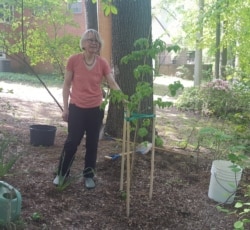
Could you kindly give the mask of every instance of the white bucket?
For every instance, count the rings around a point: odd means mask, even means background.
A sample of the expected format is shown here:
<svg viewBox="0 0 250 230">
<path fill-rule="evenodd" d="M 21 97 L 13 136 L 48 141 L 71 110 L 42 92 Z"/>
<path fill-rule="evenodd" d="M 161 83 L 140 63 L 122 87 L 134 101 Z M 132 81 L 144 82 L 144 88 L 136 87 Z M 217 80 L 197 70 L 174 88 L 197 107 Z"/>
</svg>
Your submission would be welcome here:
<svg viewBox="0 0 250 230">
<path fill-rule="evenodd" d="M 242 173 L 242 169 L 238 166 L 236 166 L 240 169 L 238 172 L 234 172 L 230 166 L 234 165 L 233 164 L 232 162 L 223 160 L 216 160 L 212 162 L 211 174 L 210 183 L 209 187 L 208 196 L 211 199 L 218 202 L 223 203 L 231 204 L 234 200 L 235 195 Z"/>
</svg>

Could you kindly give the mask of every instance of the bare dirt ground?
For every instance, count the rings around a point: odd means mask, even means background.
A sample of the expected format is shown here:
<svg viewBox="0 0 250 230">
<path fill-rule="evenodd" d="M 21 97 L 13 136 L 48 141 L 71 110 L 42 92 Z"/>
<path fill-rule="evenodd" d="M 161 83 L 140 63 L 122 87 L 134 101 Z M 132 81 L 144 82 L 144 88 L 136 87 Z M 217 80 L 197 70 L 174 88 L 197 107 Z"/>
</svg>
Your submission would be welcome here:
<svg viewBox="0 0 250 230">
<path fill-rule="evenodd" d="M 163 150 L 156 150 L 155 163 L 153 197 L 149 200 L 150 153 L 143 155 L 135 154 L 135 162 L 132 176 L 131 189 L 130 217 L 126 217 L 126 200 L 120 190 L 120 171 L 121 163 L 120 159 L 112 161 L 106 160 L 103 156 L 121 152 L 121 142 L 104 139 L 99 142 L 96 182 L 96 188 L 92 190 L 85 189 L 81 175 L 84 159 L 84 140 L 78 150 L 71 172 L 71 177 L 76 179 L 65 190 L 59 191 L 52 183 L 63 143 L 66 137 L 66 124 L 61 121 L 61 112 L 52 99 L 43 99 L 48 96 L 46 90 L 23 86 L 20 86 L 26 96 L 23 99 L 20 95 L 0 93 L 0 120 L 1 128 L 0 132 L 4 137 L 13 138 L 10 147 L 11 153 L 20 154 L 18 161 L 7 175 L 0 179 L 5 181 L 19 190 L 22 195 L 22 207 L 20 221 L 14 225 L 18 229 L 34 230 L 39 229 L 95 230 L 111 230 L 115 229 L 122 230 L 132 229 L 155 230 L 192 230 L 196 229 L 211 230 L 217 230 L 222 229 L 231 230 L 236 219 L 236 215 L 226 215 L 217 211 L 216 207 L 217 203 L 208 198 L 208 191 L 210 178 L 211 158 L 207 155 L 196 155 L 188 150 L 182 151 L 166 144 Z M 49 124 L 57 127 L 55 142 L 53 146 L 47 147 L 35 147 L 30 144 L 29 126 L 33 124 Z M 178 123 L 178 116 L 181 112 L 171 109 L 156 111 L 168 117 L 168 121 Z M 167 144 L 169 136 L 161 136 Z M 32 218 L 35 212 L 40 216 L 36 219 Z M 163 124 L 157 121 L 158 131 Z M 59 96 L 59 91 L 55 88 L 54 94 Z M 178 138 L 178 134 L 172 134 L 171 138 Z M 242 197 L 241 188 L 237 195 Z M 233 204 L 224 207 L 231 208 Z M 243 176 L 242 181 L 248 180 Z"/>
</svg>

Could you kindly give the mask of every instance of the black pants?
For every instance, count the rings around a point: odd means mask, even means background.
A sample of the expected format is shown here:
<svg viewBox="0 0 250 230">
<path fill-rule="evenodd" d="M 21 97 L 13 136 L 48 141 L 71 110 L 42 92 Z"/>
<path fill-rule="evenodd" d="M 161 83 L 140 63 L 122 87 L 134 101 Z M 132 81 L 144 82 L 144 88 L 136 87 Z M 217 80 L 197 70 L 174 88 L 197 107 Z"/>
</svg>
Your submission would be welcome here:
<svg viewBox="0 0 250 230">
<path fill-rule="evenodd" d="M 83 171 L 84 177 L 93 177 L 94 175 L 93 170 L 95 170 L 96 164 L 98 143 L 99 139 L 99 132 L 102 121 L 102 112 L 99 107 L 91 108 L 86 109 L 80 108 L 70 103 L 69 107 L 68 130 L 68 135 L 64 145 L 59 164 L 58 175 L 64 176 L 69 174 L 71 165 L 72 165 L 77 149 L 85 133 L 86 135 L 86 143 L 85 166 Z"/>
</svg>

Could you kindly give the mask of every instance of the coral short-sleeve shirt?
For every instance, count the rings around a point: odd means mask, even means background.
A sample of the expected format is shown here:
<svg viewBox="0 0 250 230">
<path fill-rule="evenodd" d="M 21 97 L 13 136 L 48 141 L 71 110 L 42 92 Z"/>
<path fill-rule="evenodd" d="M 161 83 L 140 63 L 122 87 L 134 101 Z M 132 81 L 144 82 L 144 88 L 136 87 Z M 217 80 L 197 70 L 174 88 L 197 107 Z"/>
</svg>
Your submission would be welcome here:
<svg viewBox="0 0 250 230">
<path fill-rule="evenodd" d="M 75 105 L 81 108 L 92 108 L 100 106 L 102 102 L 103 92 L 102 94 L 101 84 L 104 77 L 111 73 L 111 69 L 105 59 L 101 58 L 100 56 L 96 56 L 96 60 L 94 66 L 89 70 L 84 63 L 83 58 L 83 54 L 79 53 L 70 57 L 67 63 L 66 69 L 73 73 L 73 77 L 72 82 L 70 96 L 70 103 Z"/>
</svg>

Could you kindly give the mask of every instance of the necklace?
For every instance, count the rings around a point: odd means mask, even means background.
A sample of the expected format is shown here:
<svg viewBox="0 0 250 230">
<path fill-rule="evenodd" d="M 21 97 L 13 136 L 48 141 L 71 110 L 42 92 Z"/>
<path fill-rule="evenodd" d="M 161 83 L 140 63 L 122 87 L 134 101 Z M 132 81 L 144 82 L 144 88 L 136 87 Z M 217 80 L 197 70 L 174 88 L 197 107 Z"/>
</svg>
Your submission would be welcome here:
<svg viewBox="0 0 250 230">
<path fill-rule="evenodd" d="M 87 62 L 85 56 L 86 55 L 83 55 L 83 59 L 84 63 L 88 66 L 92 66 L 94 64 L 95 60 L 95 55 L 92 62 L 90 63 Z"/>
</svg>

